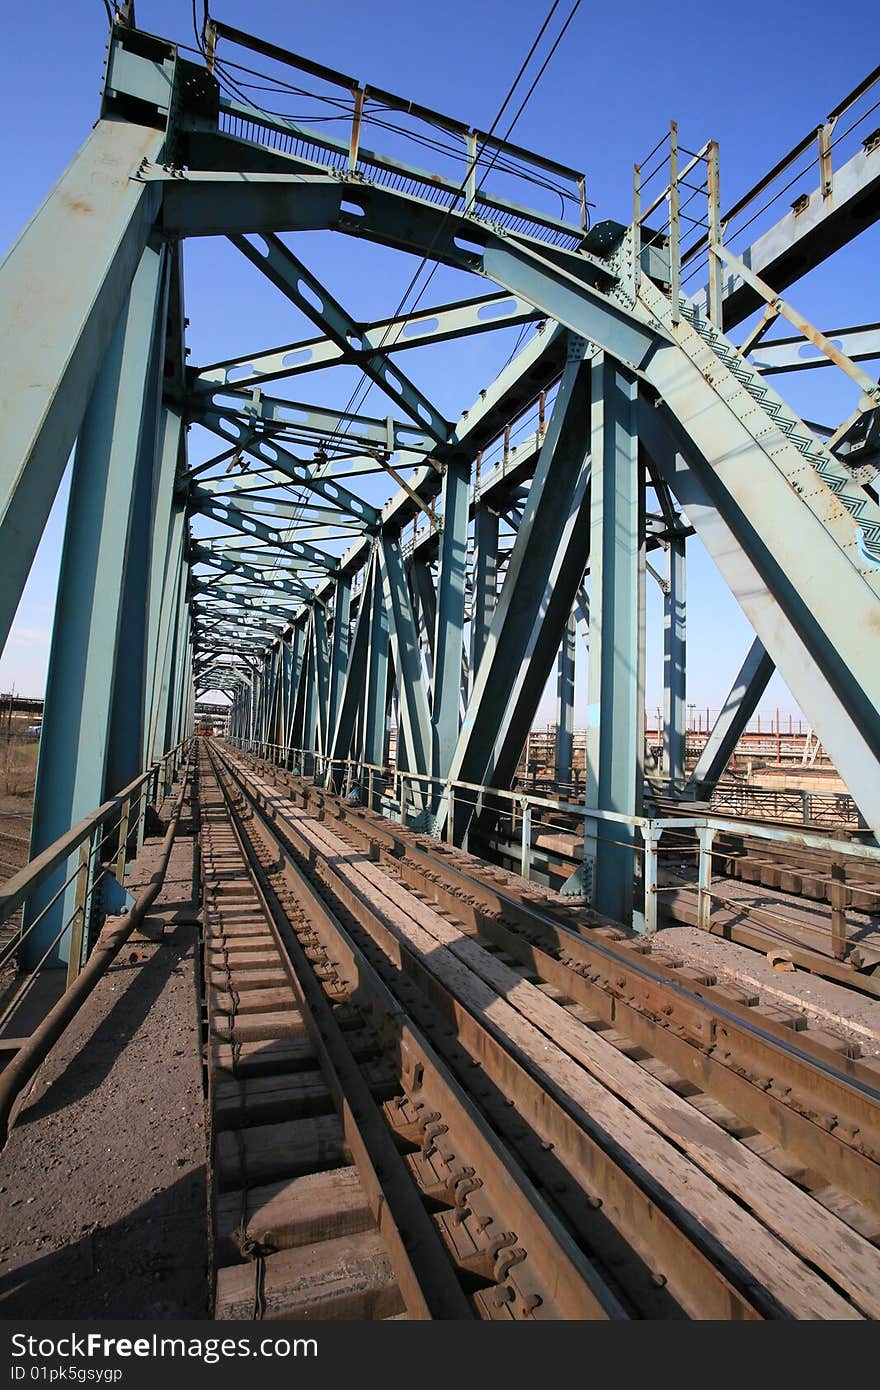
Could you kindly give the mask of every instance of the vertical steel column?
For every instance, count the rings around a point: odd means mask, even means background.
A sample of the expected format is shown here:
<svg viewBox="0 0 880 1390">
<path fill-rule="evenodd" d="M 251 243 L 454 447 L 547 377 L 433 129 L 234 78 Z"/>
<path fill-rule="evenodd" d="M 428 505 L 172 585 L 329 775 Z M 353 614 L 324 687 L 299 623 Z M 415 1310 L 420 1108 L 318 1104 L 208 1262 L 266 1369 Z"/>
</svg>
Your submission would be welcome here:
<svg viewBox="0 0 880 1390">
<path fill-rule="evenodd" d="M 313 609 L 313 629 L 315 697 L 316 704 L 315 727 L 312 743 L 315 750 L 324 753 L 327 747 L 326 736 L 329 683 L 329 644 L 325 609 L 320 602 L 316 602 Z M 317 773 L 317 763 L 314 768 Z"/>
<path fill-rule="evenodd" d="M 443 528 L 440 539 L 437 608 L 434 649 L 435 665 L 432 699 L 433 746 L 431 769 L 417 769 L 446 779 L 455 750 L 459 732 L 462 668 L 462 643 L 465 604 L 470 465 L 468 458 L 453 457 L 448 462 L 443 485 Z"/>
<path fill-rule="evenodd" d="M 681 792 L 685 786 L 686 732 L 686 541 L 683 535 L 673 535 L 669 539 L 666 551 L 666 588 L 664 594 L 664 646 L 663 769 L 671 790 Z"/>
<path fill-rule="evenodd" d="M 269 691 L 267 705 L 267 726 L 266 735 L 268 744 L 278 745 L 283 721 L 281 711 L 282 663 L 280 643 L 271 648 L 269 655 Z"/>
<path fill-rule="evenodd" d="M 339 705 L 329 750 L 331 762 L 328 766 L 326 782 L 328 786 L 338 786 L 339 779 L 333 765 L 348 757 L 356 733 L 363 724 L 371 616 L 370 595 L 373 574 L 376 564 L 376 557 L 374 548 L 368 567 L 363 587 L 359 596 L 357 615 L 342 687 L 339 696 Z"/>
<path fill-rule="evenodd" d="M 115 674 L 125 659 L 119 647 L 128 639 L 120 624 L 129 518 L 137 488 L 132 461 L 138 451 L 148 394 L 148 376 L 153 360 L 153 334 L 162 297 L 163 263 L 161 252 L 145 249 L 127 303 L 113 335 L 79 435 L 74 464 L 47 681 L 46 710 L 38 764 L 31 842 L 31 858 L 104 800 Z M 74 887 L 69 886 L 24 943 L 21 962 L 26 969 L 36 964 L 73 909 Z M 51 900 L 69 873 L 68 868 L 53 874 L 29 902 L 25 925 Z M 65 939 L 46 962 L 55 967 L 69 958 Z"/>
<path fill-rule="evenodd" d="M 141 772 L 146 762 L 145 734 L 148 717 L 146 706 L 152 691 L 152 672 L 148 664 L 151 549 L 155 544 L 163 570 L 167 556 L 168 526 L 170 518 L 171 489 L 177 457 L 176 446 L 169 459 L 157 446 L 165 348 L 170 263 L 165 249 L 157 252 L 148 247 L 143 257 L 158 257 L 162 278 L 160 299 L 153 307 L 152 333 L 145 385 L 142 392 L 140 431 L 134 456 L 135 490 L 129 517 L 121 601 L 120 622 L 124 635 L 126 657 L 115 667 L 111 724 L 107 758 L 106 787 L 108 793 L 129 783 Z M 156 511 L 160 493 L 164 515 L 160 522 Z M 174 447 L 177 437 L 172 424 L 170 442 Z M 159 477 L 162 465 L 171 479 Z M 136 399 L 128 407 L 137 409 Z M 157 537 L 157 524 L 162 538 Z"/>
<path fill-rule="evenodd" d="M 280 684 L 279 741 L 284 751 L 284 761 L 287 766 L 287 750 L 289 746 L 290 734 L 288 717 L 290 684 L 293 660 L 291 641 L 289 633 L 283 633 L 280 639 L 281 664 L 280 671 Z"/>
<path fill-rule="evenodd" d="M 167 750 L 164 744 L 166 729 L 175 634 L 174 626 L 181 593 L 185 591 L 187 580 L 187 567 L 185 557 L 186 523 L 186 507 L 182 501 L 174 504 L 173 508 L 161 606 L 156 641 L 157 648 L 147 745 L 148 761 L 158 758 Z"/>
<path fill-rule="evenodd" d="M 473 688 L 477 668 L 486 644 L 497 599 L 497 571 L 499 524 L 499 516 L 483 504 L 476 509 L 474 528 L 474 573 L 471 624 L 471 642 L 470 687 Z"/>
<path fill-rule="evenodd" d="M 643 695 L 641 684 L 639 589 L 640 530 L 637 419 L 637 382 L 608 355 L 600 354 L 593 362 L 591 426 L 592 442 L 590 642 L 587 725 L 587 807 L 633 816 L 641 811 L 639 744 L 643 738 Z M 632 828 L 612 822 L 586 821 L 585 865 L 593 864 L 591 899 L 595 908 L 628 925 L 632 919 L 635 834 Z"/>
<path fill-rule="evenodd" d="M 412 594 L 418 609 L 418 620 L 420 634 L 423 638 L 422 648 L 429 691 L 433 691 L 434 667 L 434 646 L 436 630 L 436 596 L 430 567 L 426 562 L 415 559 L 412 564 L 410 572 Z"/>
<path fill-rule="evenodd" d="M 306 659 L 304 689 L 303 721 L 301 747 L 313 755 L 317 749 L 317 738 L 319 711 L 318 682 L 314 622 L 315 609 L 313 607 L 306 636 Z M 311 776 L 314 769 L 314 758 L 304 753 L 301 770 L 303 776 Z"/>
<path fill-rule="evenodd" d="M 361 760 L 378 765 L 384 765 L 388 679 L 389 627 L 381 587 L 377 553 L 373 565 L 369 593 L 363 592 L 362 603 L 369 603 L 369 613 L 363 616 L 368 619 L 369 646 L 367 663 L 366 694 L 360 754 Z"/>
<path fill-rule="evenodd" d="M 557 660 L 557 686 L 555 776 L 557 783 L 570 783 L 572 779 L 576 641 L 576 623 L 573 613 L 567 620 Z"/>
<path fill-rule="evenodd" d="M 431 746 L 431 719 L 418 642 L 418 633 L 405 575 L 400 541 L 383 537 L 380 544 L 382 604 L 389 617 L 390 641 L 398 698 L 398 765 L 423 774 L 427 773 Z M 422 798 L 418 783 L 414 783 L 416 803 L 421 804 Z"/>
<path fill-rule="evenodd" d="M 157 730 L 157 742 L 162 744 L 163 751 L 175 746 L 176 711 L 183 653 L 186 576 L 185 570 L 181 576 L 181 581 L 174 590 L 169 639 L 170 650 L 169 654 L 167 684 L 168 688 L 164 722 Z"/>
<path fill-rule="evenodd" d="M 179 663 L 176 668 L 176 684 L 174 688 L 177 700 L 175 712 L 175 722 L 169 747 L 176 747 L 190 729 L 192 714 L 192 657 L 191 610 L 188 596 L 184 592 L 182 608 L 182 636 L 180 647 Z"/>
<path fill-rule="evenodd" d="M 149 557 L 146 632 L 146 695 L 144 713 L 144 744 L 147 762 L 150 757 L 156 720 L 154 708 L 164 655 L 164 642 L 167 635 L 162 628 L 169 568 L 180 563 L 176 548 L 180 542 L 181 533 L 179 523 L 181 504 L 174 501 L 174 487 L 183 436 L 182 417 L 176 409 L 163 404 L 157 442 L 157 458 L 149 535 Z"/>
<path fill-rule="evenodd" d="M 286 694 L 287 699 L 286 716 L 286 746 L 288 753 L 296 746 L 297 718 L 297 709 L 305 657 L 306 638 L 303 624 L 300 620 L 294 626 L 290 636 L 292 657 L 289 682 Z"/>
<path fill-rule="evenodd" d="M 329 749 L 336 723 L 348 659 L 351 598 L 351 578 L 340 574 L 335 583 L 332 633 L 330 638 L 329 679 L 325 741 L 325 749 Z"/>
</svg>

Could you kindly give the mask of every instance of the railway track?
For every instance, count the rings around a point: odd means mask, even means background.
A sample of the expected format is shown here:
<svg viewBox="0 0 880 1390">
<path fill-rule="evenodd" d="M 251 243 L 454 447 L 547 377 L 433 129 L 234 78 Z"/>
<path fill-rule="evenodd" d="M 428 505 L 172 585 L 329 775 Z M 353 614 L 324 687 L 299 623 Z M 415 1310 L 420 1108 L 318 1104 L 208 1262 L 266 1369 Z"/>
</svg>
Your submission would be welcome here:
<svg viewBox="0 0 880 1390">
<path fill-rule="evenodd" d="M 199 779 L 203 886 L 216 1317 L 319 1318 L 564 1318 L 625 1316 L 625 1311 L 531 1182 L 483 1121 L 454 1077 L 292 864 L 279 858 L 271 838 L 223 784 L 223 773 L 202 746 Z"/>
<path fill-rule="evenodd" d="M 847 856 L 847 848 L 859 835 L 841 831 L 839 852 L 774 843 L 743 828 L 716 832 L 712 855 L 713 930 L 762 953 L 779 947 L 788 950 L 796 966 L 871 994 L 880 994 L 880 941 L 876 927 L 880 914 L 880 876 L 876 864 Z M 697 893 L 697 840 L 693 830 L 683 826 L 681 830 L 665 829 L 659 868 L 661 910 L 669 920 L 696 927 L 700 920 Z M 533 862 L 546 883 L 558 890 L 578 865 L 583 839 L 581 819 L 551 810 L 533 840 Z M 484 849 L 503 864 L 515 865 L 520 855 L 519 840 L 490 829 Z M 682 803 L 655 797 L 655 811 L 665 818 L 689 814 Z M 743 883 L 770 890 L 767 897 L 742 892 Z M 786 829 L 829 832 L 821 827 L 790 825 Z"/>
<path fill-rule="evenodd" d="M 794 1032 L 791 1018 L 645 953 L 613 928 L 588 923 L 589 914 L 551 911 L 551 899 L 507 875 L 246 758 L 212 747 L 211 766 L 249 842 L 254 876 L 304 938 L 313 963 L 349 1003 L 366 995 L 362 968 L 376 989 L 438 1059 L 467 1098 L 490 1143 L 524 1178 L 582 1266 L 593 1309 L 568 1313 L 544 1290 L 503 1291 L 517 1270 L 537 1269 L 539 1209 L 511 1186 L 503 1225 L 521 1259 L 487 1291 L 472 1280 L 490 1277 L 478 1254 L 463 1287 L 472 1314 L 503 1316 L 755 1317 L 875 1317 L 880 1309 L 880 1186 L 877 1182 L 878 1072 L 830 1034 Z M 441 1184 L 420 1193 L 436 1206 L 430 1218 L 445 1255 L 460 1276 L 462 1227 L 473 1236 L 472 1191 L 457 1206 Z M 418 1140 L 411 1071 L 399 1067 L 395 1094 L 381 1096 L 383 1118 L 399 1149 Z M 461 1139 L 450 1140 L 445 1108 L 431 1100 L 438 1141 L 461 1160 Z M 502 1200 L 477 1162 L 465 1179 L 487 1200 Z M 523 1211 L 535 1221 L 534 1234 L 526 1238 Z M 425 1172 L 412 1151 L 407 1166 Z"/>
</svg>

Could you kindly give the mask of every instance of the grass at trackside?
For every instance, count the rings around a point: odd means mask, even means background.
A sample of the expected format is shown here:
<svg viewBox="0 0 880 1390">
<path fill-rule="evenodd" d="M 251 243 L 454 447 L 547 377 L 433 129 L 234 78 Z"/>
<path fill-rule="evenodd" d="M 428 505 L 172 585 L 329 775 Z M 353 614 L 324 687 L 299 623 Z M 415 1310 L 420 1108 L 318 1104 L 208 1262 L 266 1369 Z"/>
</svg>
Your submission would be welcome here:
<svg viewBox="0 0 880 1390">
<path fill-rule="evenodd" d="M 11 736 L 7 735 L 5 729 L 0 729 L 0 796 L 32 799 L 35 781 L 37 761 L 39 749 L 39 740 L 14 730 Z"/>
</svg>

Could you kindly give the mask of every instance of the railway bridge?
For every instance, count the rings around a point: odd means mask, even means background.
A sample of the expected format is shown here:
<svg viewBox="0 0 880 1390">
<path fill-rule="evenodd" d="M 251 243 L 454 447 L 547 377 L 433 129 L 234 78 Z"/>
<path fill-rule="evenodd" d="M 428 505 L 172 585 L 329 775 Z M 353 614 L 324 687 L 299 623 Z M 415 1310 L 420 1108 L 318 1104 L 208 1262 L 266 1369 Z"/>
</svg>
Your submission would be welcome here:
<svg viewBox="0 0 880 1390">
<path fill-rule="evenodd" d="M 36 1072 L 127 943 L 162 923 L 166 871 L 186 829 L 192 871 L 212 1221 L 211 1308 L 218 1317 L 496 1318 L 867 1318 L 880 1312 L 879 1030 L 851 1019 L 840 999 L 871 1000 L 880 987 L 880 506 L 877 499 L 880 327 L 818 328 L 796 306 L 798 281 L 873 226 L 880 214 L 879 68 L 731 205 L 722 202 L 718 145 L 684 146 L 675 123 L 635 170 L 632 208 L 595 209 L 584 172 L 206 17 L 195 51 L 142 31 L 125 4 L 113 16 L 98 123 L 0 267 L 5 439 L 0 486 L 0 642 L 6 638 L 69 458 L 71 478 L 27 864 L 0 887 L 3 923 L 0 1106 L 4 1140 Z M 779 671 L 844 782 L 858 821 L 839 827 L 726 817 L 709 802 L 774 671 Z M 189 361 L 183 247 L 193 238 L 222 238 L 288 306 L 300 336 L 202 362 Z M 687 770 L 686 566 L 689 540 L 706 549 L 755 634 L 695 768 Z M 308 267 L 319 236 L 370 242 L 418 266 L 399 305 L 364 323 Z M 418 385 L 420 355 L 440 349 L 465 387 L 476 339 L 513 328 L 515 350 L 490 384 L 475 382 L 451 420 Z M 819 369 L 839 375 L 851 399 L 843 420 L 803 421 L 775 388 L 775 376 Z M 647 587 L 662 593 L 664 706 L 661 755 L 644 749 Z M 516 776 L 523 748 L 553 675 L 558 692 L 554 779 L 535 791 Z M 571 795 L 575 686 L 588 695 L 584 780 Z M 457 298 L 421 303 L 437 270 L 463 288 Z M 743 968 L 747 956 L 784 969 L 787 991 Z M 319 114 L 311 121 L 278 113 L 294 92 Z M 700 960 L 698 937 L 741 953 Z M 673 925 L 695 929 L 688 949 L 673 946 Z M 802 972 L 822 985 L 806 1013 Z"/>
</svg>

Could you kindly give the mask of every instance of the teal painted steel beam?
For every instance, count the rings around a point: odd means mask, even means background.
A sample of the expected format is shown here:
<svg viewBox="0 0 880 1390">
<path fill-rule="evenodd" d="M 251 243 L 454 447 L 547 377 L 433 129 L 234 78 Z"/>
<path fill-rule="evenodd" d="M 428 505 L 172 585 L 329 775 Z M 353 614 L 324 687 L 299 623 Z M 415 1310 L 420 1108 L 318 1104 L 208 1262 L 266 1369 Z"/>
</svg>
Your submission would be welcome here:
<svg viewBox="0 0 880 1390">
<path fill-rule="evenodd" d="M 326 526 L 328 530 L 346 530 L 354 534 L 364 531 L 361 523 L 352 521 L 334 507 L 317 505 L 310 500 L 301 501 L 264 495 L 265 483 L 263 477 L 249 478 L 246 474 L 236 476 L 233 480 L 225 477 L 221 479 L 201 479 L 193 495 L 208 496 L 226 505 L 233 504 L 240 513 L 252 513 L 266 521 L 300 520 L 310 527 Z M 289 480 L 279 475 L 279 485 L 289 487 Z"/>
<path fill-rule="evenodd" d="M 807 205 L 791 211 L 740 254 L 749 267 L 779 293 L 880 219 L 880 145 L 875 142 L 872 148 L 862 148 L 833 174 L 827 196 L 819 186 L 808 195 Z M 752 288 L 733 273 L 724 275 L 722 286 L 722 311 L 725 330 L 741 322 L 763 304 Z"/>
<path fill-rule="evenodd" d="M 237 560 L 234 562 L 195 542 L 190 546 L 191 561 L 236 577 L 244 577 L 265 588 L 302 599 L 309 596 L 309 588 L 298 581 L 278 578 L 267 571 L 265 574 L 253 566 Z"/>
<path fill-rule="evenodd" d="M 664 591 L 663 706 L 663 772 L 671 790 L 681 792 L 686 780 L 686 743 L 687 721 L 686 696 L 686 539 L 680 535 L 672 535 L 666 547 L 666 586 Z"/>
<path fill-rule="evenodd" d="M 426 773 L 430 763 L 432 739 L 431 712 L 423 675 L 418 632 L 407 584 L 400 542 L 383 537 L 379 544 L 379 554 L 382 595 L 387 616 L 399 711 L 398 738 L 402 734 L 407 752 L 408 767 Z"/>
<path fill-rule="evenodd" d="M 775 670 L 775 665 L 759 639 L 755 638 L 738 673 L 689 780 L 688 792 L 697 799 L 709 798 L 728 764 Z"/>
<path fill-rule="evenodd" d="M 424 425 L 418 426 L 389 417 L 381 418 L 267 395 L 256 387 L 250 394 L 235 387 L 214 388 L 189 395 L 193 415 L 212 410 L 248 425 L 258 421 L 257 435 L 261 432 L 259 426 L 269 426 L 269 438 L 274 430 L 299 431 L 320 443 L 331 437 L 338 448 L 377 449 L 392 452 L 398 448 L 427 452 L 436 446 L 436 441 Z"/>
<path fill-rule="evenodd" d="M 377 510 L 331 478 L 320 475 L 303 463 L 279 443 L 263 434 L 256 434 L 233 415 L 194 404 L 191 399 L 190 412 L 195 420 L 223 439 L 279 471 L 289 479 L 316 493 L 367 526 L 375 525 L 380 517 Z"/>
<path fill-rule="evenodd" d="M 162 463 L 168 469 L 174 466 L 163 454 L 159 431 L 167 323 L 170 265 L 167 247 L 156 253 L 148 246 L 143 259 L 157 253 L 161 278 L 158 300 L 148 306 L 152 315 L 148 328 L 149 357 L 140 390 L 124 401 L 123 408 L 141 418 L 134 459 L 135 492 L 128 524 L 125 565 L 121 597 L 120 623 L 126 650 L 125 659 L 118 661 L 114 674 L 113 704 L 106 770 L 107 794 L 127 785 L 143 770 L 146 760 L 146 732 L 149 716 L 147 705 L 153 688 L 148 658 L 151 551 L 155 543 L 164 567 L 173 479 L 159 479 Z M 161 504 L 165 510 L 161 523 L 156 514 L 157 491 L 161 491 Z M 136 296 L 137 276 L 131 291 Z"/>
<path fill-rule="evenodd" d="M 320 752 L 326 752 L 326 732 L 328 717 L 329 683 L 329 644 L 326 615 L 322 605 L 315 603 L 312 608 L 313 630 L 313 664 L 315 687 L 315 710 L 313 738 L 313 746 Z"/>
<path fill-rule="evenodd" d="M 587 564 L 589 540 L 589 349 L 582 340 L 571 338 L 567 362 L 495 610 L 484 652 L 476 675 L 449 775 L 454 779 L 492 786 L 510 785 L 532 720 L 548 679 Z M 462 843 L 472 815 L 468 807 L 456 807 L 455 842 Z"/>
<path fill-rule="evenodd" d="M 174 484 L 183 451 L 183 433 L 181 416 L 174 407 L 162 406 L 157 438 L 156 465 L 149 531 L 149 564 L 147 581 L 146 665 L 144 743 L 148 750 L 152 748 L 155 723 L 153 716 L 153 704 L 156 697 L 157 667 L 161 662 L 167 633 L 162 631 L 162 615 L 173 545 L 179 552 L 182 545 L 185 515 L 183 504 L 174 502 Z M 180 556 L 175 552 L 173 567 L 179 566 Z"/>
<path fill-rule="evenodd" d="M 295 532 L 289 539 L 281 532 L 240 511 L 232 499 L 222 499 L 202 493 L 201 489 L 196 488 L 191 491 L 191 509 L 201 515 L 208 516 L 248 536 L 258 539 L 291 555 L 303 559 L 329 573 L 336 572 L 336 558 L 298 539 Z"/>
<path fill-rule="evenodd" d="M 126 659 L 141 660 L 142 652 L 124 652 L 123 593 L 130 523 L 137 494 L 137 458 L 148 397 L 147 376 L 154 361 L 153 336 L 163 292 L 163 254 L 148 247 L 143 252 L 126 305 L 111 340 L 81 428 L 75 455 L 48 672 L 44 722 L 38 762 L 30 852 L 34 857 L 105 800 L 115 679 Z M 22 947 L 22 966 L 33 969 L 73 910 L 72 884 L 45 913 Z M 30 900 L 25 925 L 34 920 L 55 895 L 69 873 L 59 869 Z M 64 938 L 48 959 L 51 965 L 67 960 L 68 943 Z"/>
<path fill-rule="evenodd" d="M 566 623 L 557 659 L 555 777 L 558 782 L 570 783 L 572 778 L 574 718 L 576 639 L 576 622 L 572 613 Z"/>
<path fill-rule="evenodd" d="M 169 686 L 173 653 L 173 625 L 181 590 L 186 584 L 187 574 L 185 562 L 185 506 L 177 502 L 173 507 L 161 607 L 156 641 L 157 647 L 148 736 L 148 760 L 158 759 L 166 750 L 161 744 L 165 734 L 170 693 Z"/>
<path fill-rule="evenodd" d="M 422 559 L 414 557 L 410 565 L 410 576 L 413 595 L 418 609 L 420 634 L 428 680 L 428 690 L 433 693 L 437 603 L 435 587 L 430 565 Z"/>
<path fill-rule="evenodd" d="M 350 359 L 357 363 L 374 353 L 379 344 L 384 355 L 390 355 L 428 343 L 437 343 L 538 320 L 541 314 L 525 301 L 502 291 L 372 322 L 360 326 L 359 340 L 371 346 L 355 349 L 349 346 Z M 305 340 L 219 362 L 196 370 L 195 387 L 203 383 L 230 384 L 230 375 L 234 372 L 234 384 L 242 389 L 264 381 L 276 380 L 333 365 L 343 360 L 343 350 L 332 338 L 326 337 Z"/>
<path fill-rule="evenodd" d="M 592 482 L 590 508 L 590 639 L 586 733 L 586 807 L 631 816 L 641 814 L 641 745 L 643 738 L 643 663 L 641 657 L 640 573 L 641 530 L 637 416 L 637 384 L 632 375 L 603 353 L 594 360 L 591 417 Z M 594 908 L 627 925 L 633 922 L 633 889 L 635 870 L 635 831 L 630 826 L 587 820 L 584 867 L 592 870 L 591 898 Z"/>
<path fill-rule="evenodd" d="M 193 596 L 198 599 L 205 595 L 210 595 L 212 603 L 219 600 L 237 611 L 255 611 L 290 622 L 300 607 L 298 603 L 293 603 L 287 608 L 279 607 L 277 601 L 270 603 L 263 597 L 254 596 L 259 592 L 255 587 L 252 593 L 212 584 L 208 585 L 195 580 L 192 586 Z"/>
<path fill-rule="evenodd" d="M 352 360 L 351 345 L 363 341 L 364 327 L 350 316 L 326 288 L 276 235 L 268 233 L 255 242 L 243 236 L 231 236 L 232 244 L 309 318 L 328 333 L 331 339 L 342 351 L 344 359 Z M 448 439 L 451 426 L 426 396 L 396 366 L 392 367 L 378 343 L 358 355 L 358 364 L 365 374 L 421 428 L 428 427 L 437 442 Z"/>
<path fill-rule="evenodd" d="M 484 503 L 476 507 L 474 522 L 474 571 L 471 622 L 471 652 L 470 673 L 472 684 L 486 644 L 497 600 L 499 516 Z"/>
<path fill-rule="evenodd" d="M 582 250 L 576 253 L 534 242 L 519 242 L 466 219 L 453 221 L 441 208 L 373 186 L 357 217 L 348 214 L 342 204 L 358 201 L 357 184 L 291 175 L 255 175 L 245 181 L 229 175 L 194 171 L 172 179 L 157 169 L 145 173 L 165 188 L 164 223 L 169 230 L 186 236 L 242 232 L 333 229 L 427 256 L 436 261 L 485 276 L 576 333 L 595 340 L 634 370 L 640 367 L 653 347 L 667 336 L 645 312 L 625 306 L 608 296 L 618 280 L 608 263 Z"/>
<path fill-rule="evenodd" d="M 377 543 L 373 565 L 369 597 L 369 619 L 365 698 L 361 720 L 360 755 L 364 761 L 376 765 L 384 765 L 387 727 L 389 669 L 389 626 L 388 615 L 383 599 L 379 557 L 379 544 Z M 364 594 L 362 603 L 367 602 Z"/>
<path fill-rule="evenodd" d="M 832 366 L 832 360 L 802 336 L 781 339 L 763 340 L 748 354 L 754 366 L 765 376 Z M 824 331 L 823 336 L 833 342 L 851 361 L 858 362 L 880 360 L 880 323 L 858 327 Z"/>
<path fill-rule="evenodd" d="M 327 719 L 324 746 L 329 751 L 336 722 L 349 653 L 351 593 L 351 578 L 341 574 L 334 584 L 332 628 L 330 638 L 328 699 L 327 704 Z"/>
<path fill-rule="evenodd" d="M 0 468 L 0 649 L 4 644 L 68 458 L 161 201 L 158 189 L 135 178 L 142 159 L 160 160 L 165 136 L 155 129 L 101 120 L 0 266 L 0 413 L 4 422 L 4 444 Z"/>
<path fill-rule="evenodd" d="M 364 702 L 370 622 L 369 587 L 372 580 L 372 560 L 370 570 L 365 579 L 350 644 L 350 649 L 339 698 L 339 704 L 330 747 L 331 758 L 348 758 L 352 746 L 358 714 Z M 336 777 L 337 771 L 328 769 L 328 786 L 331 774 Z"/>
<path fill-rule="evenodd" d="M 439 565 L 434 650 L 434 671 L 432 695 L 432 740 L 431 773 L 436 777 L 447 778 L 459 735 L 462 676 L 462 643 L 464 628 L 469 512 L 470 462 L 468 457 L 453 457 L 447 463 L 443 483 L 443 527 L 439 544 L 440 561 Z"/>
<path fill-rule="evenodd" d="M 691 375 L 680 358 L 658 354 L 650 365 L 664 402 L 640 408 L 640 434 L 656 468 L 687 516 L 795 698 L 827 750 L 870 827 L 880 834 L 880 670 L 864 635 L 877 620 L 880 573 L 859 542 L 860 529 L 854 517 L 778 429 L 771 437 L 772 454 L 748 431 L 746 418 L 724 406 L 696 370 Z M 863 490 L 866 523 L 871 521 L 873 504 Z"/>
</svg>

